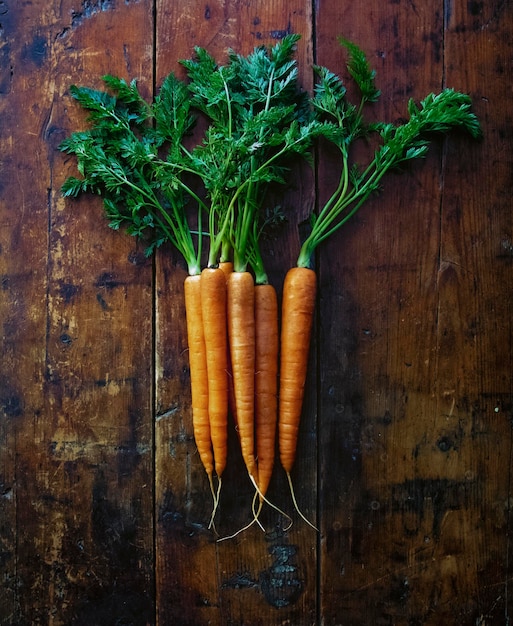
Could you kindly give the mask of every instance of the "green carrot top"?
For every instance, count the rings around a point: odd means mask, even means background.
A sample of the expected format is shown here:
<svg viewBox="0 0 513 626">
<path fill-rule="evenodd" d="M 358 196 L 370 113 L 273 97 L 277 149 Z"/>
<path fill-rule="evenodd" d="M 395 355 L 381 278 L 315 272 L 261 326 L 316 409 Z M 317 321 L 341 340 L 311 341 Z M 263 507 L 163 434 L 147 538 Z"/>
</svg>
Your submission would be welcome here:
<svg viewBox="0 0 513 626">
<path fill-rule="evenodd" d="M 348 69 L 360 92 L 360 100 L 357 105 L 349 102 L 345 85 L 339 77 L 325 67 L 319 66 L 314 67 L 318 79 L 311 102 L 318 118 L 333 124 L 333 133 L 324 133 L 340 152 L 342 162 L 338 185 L 331 196 L 317 214 L 313 215 L 311 232 L 303 244 L 297 262 L 297 266 L 310 267 L 315 248 L 349 220 L 364 203 L 370 195 L 379 191 L 381 180 L 386 173 L 407 161 L 426 156 L 431 138 L 434 134 L 444 134 L 456 128 L 469 132 L 474 139 L 481 135 L 479 120 L 471 111 L 471 100 L 469 96 L 452 89 L 445 89 L 437 95 L 431 93 L 417 105 L 411 98 L 407 104 L 408 120 L 397 126 L 391 123 L 365 123 L 363 113 L 365 104 L 378 101 L 380 93 L 375 84 L 375 71 L 371 69 L 363 52 L 359 47 L 345 39 L 339 39 L 349 52 Z M 377 134 L 380 142 L 368 164 L 363 167 L 355 163 L 350 164 L 350 149 L 355 141 L 371 134 Z"/>
</svg>

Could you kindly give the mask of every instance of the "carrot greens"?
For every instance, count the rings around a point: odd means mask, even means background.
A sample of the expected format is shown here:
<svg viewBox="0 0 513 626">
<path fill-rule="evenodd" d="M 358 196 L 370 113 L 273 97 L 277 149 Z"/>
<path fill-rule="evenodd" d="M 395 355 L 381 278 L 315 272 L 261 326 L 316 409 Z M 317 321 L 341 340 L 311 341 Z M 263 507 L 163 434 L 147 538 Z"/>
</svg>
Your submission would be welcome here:
<svg viewBox="0 0 513 626">
<path fill-rule="evenodd" d="M 208 265 L 215 266 L 224 247 L 233 251 L 235 271 L 246 271 L 255 244 L 254 227 L 269 184 L 285 184 L 285 172 L 292 156 L 308 157 L 314 138 L 330 130 L 330 126 L 309 116 L 307 94 L 299 90 L 297 62 L 292 58 L 299 35 L 288 35 L 272 48 L 261 46 L 245 57 L 230 50 L 227 65 L 220 65 L 202 48 L 195 48 L 195 58 L 181 61 L 187 71 L 193 106 L 205 115 L 209 124 L 203 140 L 191 153 L 193 167 L 203 181 L 209 201 L 210 220 L 209 227 L 210 247 Z"/>
<path fill-rule="evenodd" d="M 275 184 L 283 185 L 294 156 L 308 158 L 315 137 L 333 132 L 333 125 L 312 117 L 308 94 L 299 89 L 297 63 L 293 57 L 299 35 L 288 35 L 272 47 L 259 46 L 246 57 L 229 50 L 227 63 L 221 66 L 204 48 L 196 47 L 193 58 L 181 60 L 188 79 L 181 81 L 172 73 L 165 78 L 153 103 L 147 103 L 139 92 L 135 80 L 131 82 L 109 75 L 103 77 L 107 91 L 72 85 L 70 93 L 89 114 L 90 129 L 74 133 L 62 142 L 60 150 L 76 156 L 81 178 L 70 176 L 61 188 L 65 196 L 75 197 L 84 192 L 102 195 L 106 214 L 113 229 L 125 226 L 130 234 L 145 238 L 148 254 L 167 240 L 183 255 L 191 275 L 200 271 L 203 235 L 208 237 L 207 265 L 213 267 L 233 255 L 235 270 L 241 271 L 247 268 L 255 247 L 254 224 L 258 219 L 268 187 Z M 199 114 L 207 119 L 207 126 L 201 140 L 188 150 L 186 138 Z"/>
<path fill-rule="evenodd" d="M 319 118 L 328 121 L 333 125 L 334 131 L 329 138 L 339 150 L 342 164 L 338 186 L 321 210 L 313 216 L 311 233 L 304 242 L 299 255 L 297 265 L 301 267 L 310 267 L 313 254 L 318 245 L 329 237 L 353 216 L 369 197 L 379 190 L 382 178 L 389 171 L 411 160 L 424 157 L 427 153 L 431 137 L 435 134 L 444 134 L 453 129 L 459 129 L 469 132 L 474 139 L 480 136 L 480 124 L 471 110 L 470 96 L 448 88 L 436 95 L 431 93 L 417 105 L 411 98 L 407 106 L 408 120 L 398 126 L 391 123 L 365 123 L 362 115 L 365 103 L 378 101 L 380 93 L 375 84 L 375 72 L 370 67 L 362 50 L 353 43 L 345 39 L 340 39 L 349 52 L 348 69 L 360 92 L 360 101 L 358 105 L 349 102 L 345 85 L 338 76 L 325 67 L 319 66 L 314 67 L 318 79 L 311 102 Z M 357 139 L 376 134 L 380 142 L 368 164 L 364 168 L 356 164 L 350 165 L 350 148 Z"/>
<path fill-rule="evenodd" d="M 64 196 L 76 197 L 85 191 L 102 196 L 105 212 L 111 227 L 115 229 L 125 226 L 129 234 L 143 238 L 146 242 L 148 255 L 165 241 L 170 241 L 184 257 L 191 276 L 200 272 L 201 238 L 195 238 L 187 210 L 189 201 L 195 200 L 198 225 L 201 225 L 201 213 L 205 206 L 193 189 L 184 182 L 187 169 L 188 156 L 183 147 L 184 138 L 192 127 L 194 120 L 190 107 L 190 100 L 186 85 L 170 73 L 163 83 L 159 94 L 152 105 L 147 104 L 138 91 L 135 81 L 130 83 L 110 75 L 104 76 L 103 80 L 112 93 L 73 85 L 70 89 L 71 94 L 89 114 L 90 129 L 73 133 L 61 143 L 60 150 L 77 157 L 78 170 L 82 177 L 69 176 L 64 183 L 61 191 Z"/>
</svg>

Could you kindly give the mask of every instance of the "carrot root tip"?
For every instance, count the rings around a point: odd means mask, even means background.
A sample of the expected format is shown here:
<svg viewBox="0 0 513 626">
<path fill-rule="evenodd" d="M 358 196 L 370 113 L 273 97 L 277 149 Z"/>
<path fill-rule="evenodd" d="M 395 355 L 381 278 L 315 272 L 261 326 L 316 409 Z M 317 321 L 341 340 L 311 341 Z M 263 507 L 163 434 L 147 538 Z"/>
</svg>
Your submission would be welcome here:
<svg viewBox="0 0 513 626">
<path fill-rule="evenodd" d="M 301 518 L 312 528 L 317 532 L 319 532 L 318 528 L 311 522 L 307 518 L 302 512 L 299 507 L 296 499 L 290 472 L 287 471 L 286 473 L 289 485 L 291 495 L 294 506 L 295 509 Z"/>
<path fill-rule="evenodd" d="M 257 523 L 261 526 L 257 519 L 254 516 L 253 519 L 247 524 L 231 535 L 230 535 L 217 539 L 217 542 L 220 542 L 235 538 L 236 537 L 240 534 L 247 530 L 256 523 Z"/>
<path fill-rule="evenodd" d="M 215 526 L 215 522 L 214 522 L 218 507 L 219 503 L 220 492 L 221 486 L 221 479 L 219 479 L 217 491 L 215 490 L 213 482 L 212 474 L 208 474 L 210 489 L 212 494 L 213 500 L 213 508 L 209 524 L 208 529 L 212 528 L 217 535 L 217 532 Z"/>
<path fill-rule="evenodd" d="M 274 509 L 284 517 L 289 520 L 289 524 L 284 530 L 286 531 L 290 529 L 293 523 L 292 518 L 284 511 L 271 502 L 260 490 L 254 477 L 250 473 L 250 478 L 255 488 L 255 498 L 258 494 L 260 502 L 256 518 L 259 515 L 263 507 L 263 502 L 267 503 L 270 507 Z"/>
</svg>

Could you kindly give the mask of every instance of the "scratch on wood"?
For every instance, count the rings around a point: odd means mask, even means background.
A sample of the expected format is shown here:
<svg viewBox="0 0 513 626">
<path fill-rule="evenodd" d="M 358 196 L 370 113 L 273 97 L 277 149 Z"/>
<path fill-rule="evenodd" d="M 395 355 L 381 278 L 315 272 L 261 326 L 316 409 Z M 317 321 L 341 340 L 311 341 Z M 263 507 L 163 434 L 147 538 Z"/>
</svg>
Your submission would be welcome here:
<svg viewBox="0 0 513 626">
<path fill-rule="evenodd" d="M 252 579 L 248 571 L 243 573 L 237 573 L 232 576 L 224 581 L 221 586 L 222 589 L 228 589 L 226 588 L 236 589 L 249 588 L 253 588 L 258 586 L 256 581 Z"/>
<path fill-rule="evenodd" d="M 171 417 L 177 413 L 179 411 L 180 407 L 179 405 L 174 405 L 166 411 L 157 415 L 156 417 L 156 421 L 159 421 L 163 419 L 167 419 Z"/>
<path fill-rule="evenodd" d="M 146 443 L 136 443 L 135 445 L 106 443 L 84 438 L 79 439 L 73 438 L 70 433 L 56 432 L 53 440 L 49 444 L 48 451 L 53 461 L 72 461 L 85 460 L 92 463 L 98 462 L 108 454 L 123 456 L 135 456 L 140 457 L 148 455 L 152 450 L 151 446 Z"/>
<path fill-rule="evenodd" d="M 125 61 L 127 70 L 130 75 L 131 72 L 131 63 L 129 53 L 129 48 L 126 43 L 124 44 L 123 45 L 123 54 Z"/>
</svg>

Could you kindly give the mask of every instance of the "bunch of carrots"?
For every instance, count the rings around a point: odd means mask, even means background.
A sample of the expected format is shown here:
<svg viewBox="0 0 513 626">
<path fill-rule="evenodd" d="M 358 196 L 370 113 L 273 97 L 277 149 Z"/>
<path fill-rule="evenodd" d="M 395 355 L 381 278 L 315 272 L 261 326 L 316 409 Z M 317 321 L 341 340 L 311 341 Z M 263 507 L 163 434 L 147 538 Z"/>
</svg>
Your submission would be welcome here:
<svg viewBox="0 0 513 626">
<path fill-rule="evenodd" d="M 214 501 L 212 521 L 218 505 L 223 473 L 227 464 L 228 415 L 233 414 L 245 466 L 259 501 L 258 515 L 266 496 L 274 466 L 277 435 L 280 460 L 288 478 L 294 504 L 298 510 L 290 477 L 295 460 L 317 287 L 312 260 L 317 247 L 340 228 L 380 186 L 381 178 L 390 170 L 426 154 L 432 135 L 460 128 L 479 138 L 480 126 L 467 95 L 450 89 L 428 96 L 418 104 L 408 101 L 408 120 L 402 124 L 364 122 L 364 105 L 377 101 L 380 94 L 375 85 L 375 75 L 360 47 L 345 39 L 339 40 L 348 52 L 348 71 L 361 93 L 358 104 L 349 102 L 342 79 L 325 67 L 315 66 L 316 83 L 312 95 L 300 90 L 294 51 L 300 36 L 290 34 L 273 47 L 259 47 L 246 57 L 229 50 L 227 63 L 221 66 L 204 48 L 196 48 L 192 59 L 180 61 L 186 71 L 185 81 L 169 74 L 152 104 L 144 101 L 135 83 L 111 76 L 102 77 L 109 91 L 71 86 L 71 94 L 89 113 L 90 129 L 71 134 L 60 146 L 63 151 L 76 156 L 80 177 L 70 176 L 63 185 L 63 195 L 73 197 L 87 192 L 101 195 L 111 228 L 125 227 L 130 234 L 144 239 L 149 254 L 166 242 L 179 250 L 189 268 L 184 288 L 190 368 L 193 428 L 198 452 L 206 471 Z M 284 184 L 286 176 L 298 158 L 311 160 L 313 144 L 322 147 L 321 139 L 335 145 L 341 154 L 340 181 L 325 205 L 312 215 L 310 233 L 303 243 L 295 266 L 289 270 L 284 283 L 280 321 L 277 293 L 268 280 L 261 252 L 261 238 L 272 220 L 264 211 L 269 189 Z M 377 146 L 365 167 L 350 162 L 352 143 L 372 135 Z M 198 117 L 206 119 L 206 130 L 196 145 L 191 146 L 191 132 Z"/>
</svg>

